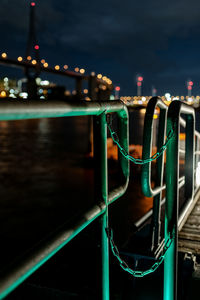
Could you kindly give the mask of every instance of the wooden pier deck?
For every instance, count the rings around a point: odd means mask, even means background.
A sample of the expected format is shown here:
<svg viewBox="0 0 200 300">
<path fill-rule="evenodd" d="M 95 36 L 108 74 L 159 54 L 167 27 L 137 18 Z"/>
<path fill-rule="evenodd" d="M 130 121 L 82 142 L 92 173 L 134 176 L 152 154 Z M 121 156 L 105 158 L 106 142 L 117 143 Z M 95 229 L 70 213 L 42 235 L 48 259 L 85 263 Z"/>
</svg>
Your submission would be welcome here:
<svg viewBox="0 0 200 300">
<path fill-rule="evenodd" d="M 178 239 L 178 251 L 181 252 L 185 252 L 183 253 L 189 252 L 195 255 L 200 255 L 200 194 L 198 193 L 199 194 L 195 197 L 194 202 L 187 215 L 186 220 L 179 232 Z"/>
</svg>

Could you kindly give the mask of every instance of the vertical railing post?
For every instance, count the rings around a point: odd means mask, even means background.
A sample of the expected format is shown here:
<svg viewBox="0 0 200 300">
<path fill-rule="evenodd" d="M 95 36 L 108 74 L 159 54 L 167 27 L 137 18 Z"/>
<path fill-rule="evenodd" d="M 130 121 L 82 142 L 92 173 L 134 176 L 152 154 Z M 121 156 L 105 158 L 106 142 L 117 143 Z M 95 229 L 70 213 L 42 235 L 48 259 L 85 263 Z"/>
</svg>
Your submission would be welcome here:
<svg viewBox="0 0 200 300">
<path fill-rule="evenodd" d="M 187 209 L 193 199 L 194 175 L 194 132 L 195 116 L 193 108 L 184 104 L 179 101 L 173 101 L 170 105 L 168 112 L 167 131 L 168 133 L 173 128 L 173 135 L 167 147 L 166 168 L 166 196 L 165 219 L 165 242 L 171 237 L 172 242 L 170 247 L 166 253 L 164 264 L 164 300 L 177 300 L 177 283 L 178 255 L 178 224 L 180 224 L 184 217 L 185 209 L 178 216 L 179 208 L 179 137 L 181 120 L 180 119 L 181 113 L 185 115 L 186 121 L 186 141 L 185 164 L 185 201 L 184 205 Z"/>
<path fill-rule="evenodd" d="M 173 127 L 173 136 L 167 147 L 166 168 L 166 195 L 165 218 L 165 242 L 173 235 L 174 238 L 170 247 L 166 253 L 164 263 L 164 300 L 177 300 L 177 233 L 178 211 L 178 186 L 179 166 L 178 162 L 179 158 L 179 132 L 178 119 L 173 120 L 169 116 L 167 124 L 167 133 Z"/>
<path fill-rule="evenodd" d="M 94 148 L 95 170 L 95 196 L 99 201 L 103 201 L 107 206 L 108 196 L 108 185 L 107 162 L 107 129 L 106 116 L 104 112 L 99 116 L 94 117 Z M 106 231 L 108 220 L 107 209 L 102 216 L 101 221 L 101 227 L 102 233 L 101 231 L 102 241 L 102 300 L 109 300 L 109 243 Z"/>
</svg>

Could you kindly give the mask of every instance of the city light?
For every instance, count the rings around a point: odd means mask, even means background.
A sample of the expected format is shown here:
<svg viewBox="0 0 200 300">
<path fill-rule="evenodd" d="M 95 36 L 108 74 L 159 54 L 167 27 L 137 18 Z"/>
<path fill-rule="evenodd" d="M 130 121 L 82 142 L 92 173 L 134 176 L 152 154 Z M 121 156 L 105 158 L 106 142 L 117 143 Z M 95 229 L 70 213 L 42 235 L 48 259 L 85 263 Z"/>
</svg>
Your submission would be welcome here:
<svg viewBox="0 0 200 300">
<path fill-rule="evenodd" d="M 39 45 L 35 45 L 34 48 L 35 50 L 39 50 Z"/>
<path fill-rule="evenodd" d="M 43 66 L 46 68 L 48 67 L 48 63 L 46 61 Z"/>
<path fill-rule="evenodd" d="M 68 65 L 64 65 L 63 67 L 66 71 L 68 69 Z"/>
<path fill-rule="evenodd" d="M 6 97 L 6 92 L 5 91 L 1 91 L 0 96 L 2 97 Z"/>
<path fill-rule="evenodd" d="M 79 68 L 77 67 L 73 70 L 75 70 L 75 72 L 79 72 Z"/>
<path fill-rule="evenodd" d="M 83 74 L 85 73 L 85 69 L 80 69 L 80 73 Z"/>
<path fill-rule="evenodd" d="M 20 63 L 23 59 L 20 55 L 17 59 Z"/>
<path fill-rule="evenodd" d="M 31 6 L 35 6 L 35 2 L 31 2 Z"/>
<path fill-rule="evenodd" d="M 59 64 L 58 66 L 57 64 L 55 67 L 55 70 L 59 70 L 60 68 Z"/>
<path fill-rule="evenodd" d="M 1 54 L 2 58 L 7 58 L 7 54 L 5 52 Z"/>
<path fill-rule="evenodd" d="M 98 74 L 97 77 L 99 79 L 103 78 L 102 77 L 102 74 Z"/>
<path fill-rule="evenodd" d="M 31 61 L 30 60 L 32 59 L 31 56 L 27 56 L 27 60 Z"/>
<path fill-rule="evenodd" d="M 42 63 L 44 64 L 45 63 L 45 59 L 42 59 L 41 62 Z"/>
<path fill-rule="evenodd" d="M 32 64 L 34 65 L 38 63 L 37 62 L 36 60 L 32 60 Z"/>
</svg>

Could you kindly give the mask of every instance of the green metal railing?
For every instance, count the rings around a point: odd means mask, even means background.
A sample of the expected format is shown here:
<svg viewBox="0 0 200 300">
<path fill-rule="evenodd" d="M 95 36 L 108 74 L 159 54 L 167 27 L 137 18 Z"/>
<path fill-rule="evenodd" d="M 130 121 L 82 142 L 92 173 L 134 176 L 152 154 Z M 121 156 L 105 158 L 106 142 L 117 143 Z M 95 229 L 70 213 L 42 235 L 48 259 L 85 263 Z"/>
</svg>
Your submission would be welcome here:
<svg viewBox="0 0 200 300">
<path fill-rule="evenodd" d="M 0 278 L 0 300 L 6 296 L 18 286 L 27 278 L 47 261 L 87 226 L 97 218 L 101 216 L 102 225 L 102 299 L 109 300 L 109 247 L 108 238 L 105 230 L 107 226 L 107 211 L 106 207 L 124 194 L 128 186 L 129 174 L 129 162 L 119 153 L 119 160 L 121 171 L 120 182 L 120 186 L 109 192 L 108 191 L 107 158 L 107 131 L 106 114 L 116 112 L 119 119 L 119 131 L 120 141 L 127 152 L 129 143 L 128 138 L 128 112 L 126 107 L 121 101 L 112 101 L 100 103 L 88 102 L 82 102 L 74 104 L 68 104 L 64 102 L 55 101 L 45 102 L 29 102 L 5 101 L 0 103 L 0 120 L 17 120 L 39 118 L 82 116 L 94 115 L 94 153 L 96 164 L 95 168 L 96 188 L 96 204 L 86 213 L 70 229 L 66 226 L 52 236 L 45 242 L 41 244 L 21 262 L 12 266 L 12 269 L 8 269 Z"/>
<path fill-rule="evenodd" d="M 47 241 L 42 243 L 21 262 L 15 265 L 0 277 L 0 300 L 5 297 L 84 229 L 91 223 L 99 217 L 101 218 L 102 236 L 102 300 L 109 300 L 109 245 L 110 237 L 108 233 L 108 206 L 123 195 L 128 187 L 129 177 L 129 164 L 131 159 L 129 152 L 128 109 L 121 101 L 93 102 L 82 102 L 71 104 L 59 101 L 31 102 L 5 101 L 0 103 L 0 120 L 16 120 L 40 118 L 79 116 L 93 116 L 94 153 L 95 167 L 95 205 L 86 213 L 71 227 L 67 225 L 51 236 Z M 142 184 L 144 193 L 149 197 L 154 197 L 153 240 L 153 249 L 158 248 L 160 244 L 160 217 L 161 193 L 166 187 L 165 232 L 166 245 L 162 244 L 165 249 L 165 256 L 160 257 L 160 264 L 164 258 L 164 300 L 176 300 L 177 274 L 177 260 L 178 212 L 179 188 L 186 183 L 185 193 L 186 201 L 186 211 L 193 198 L 194 176 L 194 155 L 199 156 L 199 135 L 194 129 L 195 118 L 194 109 L 178 101 L 173 101 L 168 109 L 164 104 L 158 97 L 150 99 L 147 109 L 144 128 L 143 158 L 138 163 L 144 164 L 142 172 Z M 119 186 L 113 190 L 108 191 L 107 141 L 107 126 L 110 130 L 113 138 L 118 147 L 118 158 L 120 167 Z M 179 178 L 179 139 L 180 125 L 186 126 L 186 144 L 185 159 L 186 171 L 184 177 Z M 158 152 L 151 158 L 153 123 L 153 114 L 157 105 L 160 109 L 160 118 L 158 132 Z M 107 123 L 106 114 L 117 113 L 119 124 L 117 137 Z M 158 177 L 154 190 L 151 188 L 151 161 L 155 158 Z M 164 151 L 167 147 L 166 184 L 163 184 Z M 124 271 L 128 267 L 123 260 L 122 265 Z M 196 135 L 196 152 L 194 152 L 194 145 Z M 165 142 L 166 128 L 167 121 L 167 138 Z M 184 114 L 185 120 L 180 118 Z M 120 257 L 117 253 L 117 257 L 120 262 Z M 111 247 L 115 244 L 112 240 Z M 133 272 L 129 267 L 129 273 Z M 147 271 L 145 275 L 151 273 Z"/>
</svg>

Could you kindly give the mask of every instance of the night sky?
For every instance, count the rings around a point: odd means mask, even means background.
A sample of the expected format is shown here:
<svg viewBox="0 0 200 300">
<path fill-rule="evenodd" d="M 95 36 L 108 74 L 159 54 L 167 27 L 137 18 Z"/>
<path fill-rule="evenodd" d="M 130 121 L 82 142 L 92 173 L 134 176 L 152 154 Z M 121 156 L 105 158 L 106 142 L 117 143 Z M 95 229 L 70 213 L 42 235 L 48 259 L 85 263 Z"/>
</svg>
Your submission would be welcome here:
<svg viewBox="0 0 200 300">
<path fill-rule="evenodd" d="M 194 81 L 193 95 L 200 94 L 200 0 L 171 0 L 165 1 L 151 0 L 104 0 L 100 1 L 94 0 L 36 0 L 37 34 L 41 58 L 45 58 L 50 66 L 67 64 L 72 71 L 76 66 L 86 68 L 86 74 L 94 71 L 110 77 L 114 84 L 121 87 L 120 95 L 136 95 L 136 74 L 144 76 L 143 89 L 143 95 L 151 95 L 152 85 L 157 89 L 158 95 L 162 95 L 166 92 L 176 95 L 187 94 L 186 82 L 189 78 Z M 28 28 L 29 10 L 30 0 L 1 0 L 0 26 L 1 46 L 1 52 L 7 52 L 9 58 L 15 58 L 25 55 Z M 6 69 L 1 66 L 1 77 L 7 74 L 12 77 L 22 77 L 22 72 L 15 69 Z M 60 77 L 52 79 L 56 82 L 66 83 L 66 79 Z"/>
</svg>

